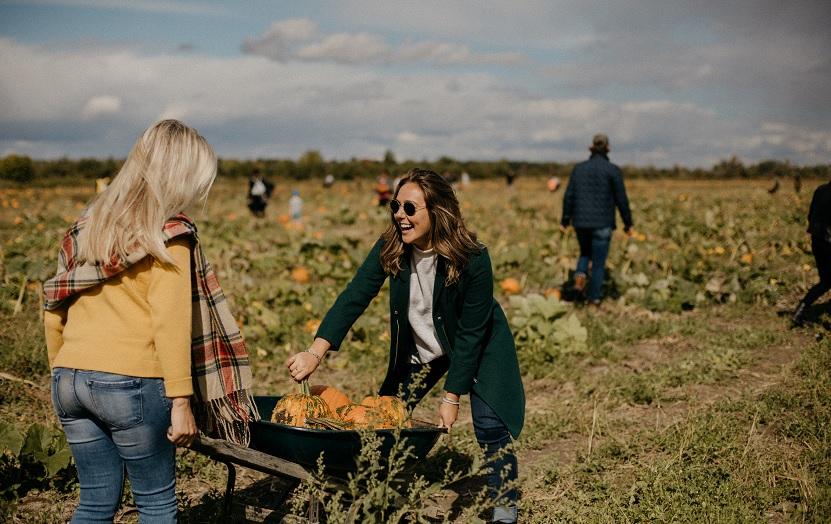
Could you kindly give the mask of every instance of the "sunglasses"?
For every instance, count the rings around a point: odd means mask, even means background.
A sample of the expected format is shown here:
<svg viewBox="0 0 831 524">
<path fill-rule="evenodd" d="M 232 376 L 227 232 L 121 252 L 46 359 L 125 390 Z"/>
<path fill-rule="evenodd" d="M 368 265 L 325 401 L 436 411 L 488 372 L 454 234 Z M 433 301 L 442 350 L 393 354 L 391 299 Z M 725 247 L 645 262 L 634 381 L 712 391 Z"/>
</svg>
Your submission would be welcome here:
<svg viewBox="0 0 831 524">
<path fill-rule="evenodd" d="M 414 216 L 418 210 L 426 208 L 426 206 L 416 206 L 416 204 L 410 201 L 405 201 L 403 204 L 397 200 L 395 198 L 389 202 L 389 206 L 391 211 L 393 215 L 397 213 L 403 206 L 404 213 L 409 217 Z"/>
</svg>

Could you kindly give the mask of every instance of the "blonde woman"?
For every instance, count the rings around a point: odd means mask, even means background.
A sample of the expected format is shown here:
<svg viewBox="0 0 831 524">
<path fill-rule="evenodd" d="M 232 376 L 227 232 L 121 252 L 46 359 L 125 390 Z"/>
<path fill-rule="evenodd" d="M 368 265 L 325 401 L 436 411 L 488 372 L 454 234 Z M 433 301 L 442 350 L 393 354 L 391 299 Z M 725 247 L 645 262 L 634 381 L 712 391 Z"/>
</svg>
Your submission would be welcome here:
<svg viewBox="0 0 831 524">
<path fill-rule="evenodd" d="M 442 397 L 437 408 L 438 424 L 451 429 L 456 422 L 463 396 L 469 394 L 474 431 L 490 462 L 489 485 L 495 504 L 492 521 L 510 523 L 517 521 L 517 490 L 504 482 L 517 480 L 517 457 L 507 449 L 513 438 L 518 438 L 524 422 L 525 399 L 514 341 L 505 315 L 493 296 L 493 274 L 488 251 L 466 227 L 452 186 L 441 176 L 430 170 L 412 169 L 397 184 L 394 198 L 389 201 L 390 223 L 354 277 L 327 313 L 311 345 L 307 350 L 289 358 L 286 364 L 292 377 L 299 381 L 313 373 L 328 350 L 337 350 L 353 324 L 388 280 L 391 342 L 388 371 L 378 394 L 395 395 L 402 391 L 410 405 L 417 403 L 446 374 Z M 422 386 L 414 389 L 414 377 L 427 374 Z"/>
<path fill-rule="evenodd" d="M 248 391 L 251 376 L 243 341 L 201 250 L 193 221 L 180 213 L 205 199 L 216 175 L 216 157 L 210 145 L 196 131 L 175 120 L 164 120 L 147 129 L 134 145 L 118 175 L 65 235 L 60 251 L 57 275 L 45 284 L 45 333 L 52 378 L 52 401 L 75 459 L 80 483 L 80 502 L 71 522 L 111 522 L 120 502 L 125 467 L 142 522 L 176 522 L 177 506 L 175 494 L 175 446 L 188 446 L 197 435 L 197 418 L 203 430 L 222 429 L 221 436 L 245 440 L 244 426 L 252 412 Z"/>
</svg>

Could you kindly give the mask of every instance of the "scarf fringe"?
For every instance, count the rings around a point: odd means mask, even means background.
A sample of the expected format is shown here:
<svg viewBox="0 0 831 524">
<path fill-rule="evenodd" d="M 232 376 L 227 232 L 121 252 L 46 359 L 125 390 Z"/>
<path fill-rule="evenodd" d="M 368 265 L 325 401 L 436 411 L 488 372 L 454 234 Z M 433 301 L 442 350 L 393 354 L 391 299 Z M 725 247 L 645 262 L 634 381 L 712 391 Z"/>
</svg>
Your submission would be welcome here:
<svg viewBox="0 0 831 524">
<path fill-rule="evenodd" d="M 246 448 L 250 442 L 250 423 L 261 419 L 253 397 L 249 390 L 239 390 L 227 396 L 208 401 L 201 401 L 195 404 L 197 424 L 203 432 L 209 435 L 230 441 Z"/>
</svg>

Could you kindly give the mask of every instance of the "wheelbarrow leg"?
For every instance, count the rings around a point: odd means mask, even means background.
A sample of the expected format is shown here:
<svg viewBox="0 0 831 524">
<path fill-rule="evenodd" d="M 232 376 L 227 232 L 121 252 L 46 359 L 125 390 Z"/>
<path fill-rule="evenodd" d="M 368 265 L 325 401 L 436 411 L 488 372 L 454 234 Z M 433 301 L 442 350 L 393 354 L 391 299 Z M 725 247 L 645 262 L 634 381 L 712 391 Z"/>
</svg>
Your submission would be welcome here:
<svg viewBox="0 0 831 524">
<path fill-rule="evenodd" d="M 222 512 L 224 517 L 229 517 L 231 513 L 233 501 L 233 495 L 236 477 L 236 473 L 234 465 L 230 462 L 222 461 L 226 466 L 228 471 L 226 487 L 223 504 L 223 508 Z"/>
</svg>

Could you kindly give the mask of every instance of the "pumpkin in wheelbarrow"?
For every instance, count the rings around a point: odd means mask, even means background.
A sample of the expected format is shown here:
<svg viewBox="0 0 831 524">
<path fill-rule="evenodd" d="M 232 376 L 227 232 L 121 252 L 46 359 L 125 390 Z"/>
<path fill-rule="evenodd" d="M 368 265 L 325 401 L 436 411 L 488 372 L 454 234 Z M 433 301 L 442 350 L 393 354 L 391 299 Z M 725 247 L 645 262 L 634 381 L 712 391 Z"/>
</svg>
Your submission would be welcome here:
<svg viewBox="0 0 831 524">
<path fill-rule="evenodd" d="M 337 418 L 345 424 L 347 429 L 379 429 L 384 422 L 382 415 L 374 408 L 359 404 L 351 403 L 341 407 L 337 411 Z"/>
<path fill-rule="evenodd" d="M 361 401 L 361 405 L 369 407 L 375 410 L 382 420 L 381 425 L 375 427 L 382 428 L 407 427 L 412 427 L 406 404 L 399 398 L 395 396 L 382 396 L 372 395 L 366 397 Z"/>
<path fill-rule="evenodd" d="M 300 384 L 300 393 L 287 395 L 281 398 L 275 406 L 270 421 L 297 427 L 317 427 L 307 423 L 307 418 L 332 418 L 332 413 L 325 401 L 321 397 L 312 395 L 307 381 L 303 380 Z"/>
<path fill-rule="evenodd" d="M 267 416 L 263 419 L 251 422 L 251 448 L 295 463 L 311 470 L 317 470 L 318 460 L 322 457 L 326 474 L 344 479 L 359 466 L 357 460 L 362 448 L 361 432 L 350 429 L 323 429 L 291 426 L 279 423 L 270 422 Z M 412 448 L 412 454 L 406 461 L 410 465 L 425 458 L 443 433 L 447 433 L 447 429 L 438 427 L 432 424 L 413 421 L 413 428 L 389 429 L 375 429 L 374 434 L 382 440 L 380 450 L 382 463 L 391 453 L 397 438 L 404 440 L 404 448 Z M 281 397 L 276 396 L 254 396 L 259 413 L 264 414 L 271 413 Z"/>
<path fill-rule="evenodd" d="M 351 403 L 351 402 L 347 395 L 337 388 L 327 385 L 315 385 L 310 388 L 311 395 L 318 396 L 324 400 L 333 414 L 340 408 Z"/>
</svg>

